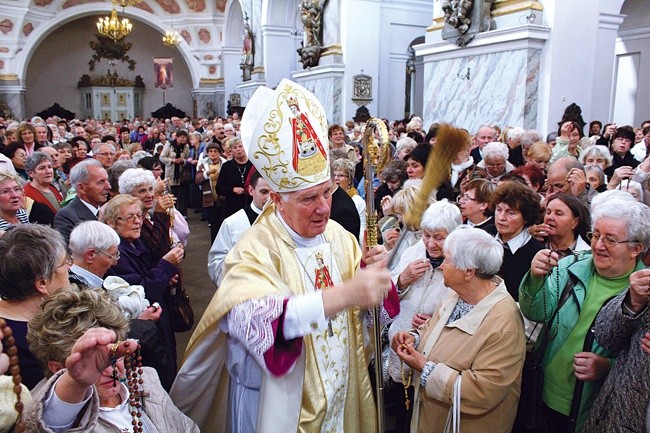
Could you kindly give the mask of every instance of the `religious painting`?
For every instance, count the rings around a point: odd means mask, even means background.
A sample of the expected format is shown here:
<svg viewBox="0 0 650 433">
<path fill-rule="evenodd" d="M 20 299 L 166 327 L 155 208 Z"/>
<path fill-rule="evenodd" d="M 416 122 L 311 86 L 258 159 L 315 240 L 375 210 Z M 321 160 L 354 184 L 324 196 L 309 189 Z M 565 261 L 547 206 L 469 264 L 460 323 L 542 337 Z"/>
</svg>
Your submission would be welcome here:
<svg viewBox="0 0 650 433">
<path fill-rule="evenodd" d="M 127 111 L 125 110 L 121 110 L 117 112 L 118 119 L 121 120 L 129 119 L 132 116 L 129 116 Z"/>
<path fill-rule="evenodd" d="M 307 115 L 301 112 L 300 106 L 298 100 L 290 96 L 286 101 L 292 115 L 290 118 L 292 129 L 293 151 L 292 165 L 294 170 L 301 175 L 308 176 L 319 173 L 327 163 L 327 154 Z"/>
<path fill-rule="evenodd" d="M 117 105 L 120 106 L 126 106 L 127 104 L 127 98 L 126 94 L 122 93 L 118 93 L 117 96 Z"/>
<path fill-rule="evenodd" d="M 101 115 L 102 120 L 111 120 L 111 116 L 112 112 L 110 111 L 103 111 L 102 110 Z"/>
<path fill-rule="evenodd" d="M 164 89 L 173 88 L 173 58 L 154 58 L 155 76 L 155 87 Z"/>
<path fill-rule="evenodd" d="M 100 106 L 103 107 L 109 107 L 111 106 L 110 93 L 100 93 Z"/>
</svg>

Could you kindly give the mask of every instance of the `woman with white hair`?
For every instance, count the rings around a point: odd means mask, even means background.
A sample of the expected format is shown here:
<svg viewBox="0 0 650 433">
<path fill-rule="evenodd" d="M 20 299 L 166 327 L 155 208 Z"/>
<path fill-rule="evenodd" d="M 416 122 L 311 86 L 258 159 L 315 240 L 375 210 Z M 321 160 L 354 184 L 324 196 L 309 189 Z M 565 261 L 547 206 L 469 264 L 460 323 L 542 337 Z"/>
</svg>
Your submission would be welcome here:
<svg viewBox="0 0 650 433">
<path fill-rule="evenodd" d="M 509 153 L 508 146 L 499 142 L 490 142 L 485 145 L 483 149 L 483 159 L 476 165 L 480 168 L 486 169 L 488 174 L 488 179 L 494 183 L 497 183 L 503 175 L 511 171 L 515 168 L 508 160 Z"/>
<path fill-rule="evenodd" d="M 171 220 L 173 214 L 176 223 L 173 195 L 169 194 L 162 194 L 155 197 L 154 188 L 156 181 L 151 171 L 139 168 L 133 168 L 125 170 L 119 179 L 119 194 L 129 194 L 140 199 L 143 204 L 144 218 L 140 237 L 150 251 L 154 254 L 153 258 L 156 262 L 170 251 L 172 242 L 170 238 Z"/>
<path fill-rule="evenodd" d="M 650 243 L 650 209 L 639 202 L 611 199 L 592 207 L 591 242 L 591 252 L 570 256 L 560 260 L 557 253 L 549 249 L 540 250 L 532 260 L 530 270 L 519 287 L 519 299 L 522 313 L 530 320 L 547 323 L 548 340 L 543 356 L 544 383 L 542 396 L 546 406 L 544 416 L 549 431 L 566 432 L 581 431 L 592 404 L 611 368 L 615 355 L 593 340 L 593 334 L 590 330 L 599 312 L 606 302 L 627 289 L 634 281 L 635 277 L 646 272 L 642 258 Z"/>
<path fill-rule="evenodd" d="M 410 431 L 427 432 L 444 432 L 456 382 L 460 381 L 459 391 L 461 428 L 464 433 L 485 432 L 510 433 L 516 416 L 525 350 L 525 338 L 519 309 L 500 278 L 496 275 L 500 268 L 504 249 L 499 242 L 483 230 L 462 226 L 448 235 L 444 244 L 444 260 L 441 266 L 444 284 L 453 291 L 429 321 L 415 330 L 397 333 L 392 340 L 392 348 L 404 362 L 403 373 L 406 378 L 412 374 L 406 366 L 417 372 L 411 377 L 415 387 L 414 408 Z"/>
<path fill-rule="evenodd" d="M 395 159 L 403 160 L 417 145 L 416 141 L 411 138 L 407 136 L 404 136 L 397 141 L 396 146 Z"/>
<path fill-rule="evenodd" d="M 607 147 L 602 145 L 593 145 L 584 149 L 580 155 L 578 160 L 585 165 L 596 164 L 600 166 L 603 171 L 612 165 L 613 157 L 611 153 Z"/>
<path fill-rule="evenodd" d="M 440 267 L 444 260 L 443 247 L 445 240 L 461 223 L 461 214 L 457 206 L 445 200 L 431 204 L 424 214 L 421 222 L 422 240 L 404 251 L 400 258 L 400 262 L 393 275 L 400 297 L 400 312 L 388 329 L 389 342 L 399 332 L 417 328 L 426 322 L 439 308 L 442 302 L 451 292 L 445 285 Z M 384 352 L 388 352 L 388 359 L 384 359 L 385 381 L 389 382 L 387 399 L 395 404 L 395 417 L 398 424 L 397 431 L 406 431 L 412 411 L 404 409 L 404 387 L 412 398 L 414 388 L 402 383 L 400 368 L 400 360 L 395 351 L 387 347 Z"/>
</svg>

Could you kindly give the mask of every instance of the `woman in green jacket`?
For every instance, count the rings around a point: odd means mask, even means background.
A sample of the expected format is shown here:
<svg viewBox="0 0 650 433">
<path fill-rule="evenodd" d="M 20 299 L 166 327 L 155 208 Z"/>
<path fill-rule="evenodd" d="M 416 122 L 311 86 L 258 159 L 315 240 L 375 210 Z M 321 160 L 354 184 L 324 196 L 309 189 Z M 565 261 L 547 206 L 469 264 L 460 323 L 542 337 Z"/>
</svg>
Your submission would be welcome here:
<svg viewBox="0 0 650 433">
<path fill-rule="evenodd" d="M 559 261 L 557 253 L 548 249 L 540 250 L 532 260 L 530 269 L 519 288 L 519 299 L 522 312 L 528 319 L 539 322 L 549 322 L 558 306 L 562 294 L 570 279 L 574 287 L 548 326 L 547 336 L 548 340 L 543 360 L 544 376 L 543 398 L 547 412 L 545 417 L 551 432 L 580 432 L 586 416 L 610 368 L 609 354 L 595 342 L 585 342 L 597 314 L 605 303 L 628 287 L 630 274 L 645 268 L 641 260 L 650 243 L 650 210 L 644 204 L 612 200 L 599 205 L 592 213 L 591 252 L 567 257 Z M 577 380 L 584 382 L 578 417 L 575 428 L 569 417 Z"/>
</svg>

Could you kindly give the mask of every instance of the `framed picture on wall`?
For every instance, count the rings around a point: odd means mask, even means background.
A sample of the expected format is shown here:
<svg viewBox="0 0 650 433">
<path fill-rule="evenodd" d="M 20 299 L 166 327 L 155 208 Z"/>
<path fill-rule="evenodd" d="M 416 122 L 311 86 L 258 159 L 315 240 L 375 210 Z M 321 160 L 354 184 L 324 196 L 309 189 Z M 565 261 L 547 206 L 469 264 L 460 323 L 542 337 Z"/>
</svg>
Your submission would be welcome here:
<svg viewBox="0 0 650 433">
<path fill-rule="evenodd" d="M 123 93 L 118 93 L 117 96 L 117 102 L 118 106 L 126 106 L 127 104 L 127 95 Z"/>
<path fill-rule="evenodd" d="M 164 90 L 173 87 L 173 58 L 153 58 L 154 64 L 155 80 L 154 78 L 156 88 L 161 88 Z"/>
<path fill-rule="evenodd" d="M 111 106 L 110 93 L 100 93 L 100 106 L 103 107 L 109 107 Z"/>
</svg>

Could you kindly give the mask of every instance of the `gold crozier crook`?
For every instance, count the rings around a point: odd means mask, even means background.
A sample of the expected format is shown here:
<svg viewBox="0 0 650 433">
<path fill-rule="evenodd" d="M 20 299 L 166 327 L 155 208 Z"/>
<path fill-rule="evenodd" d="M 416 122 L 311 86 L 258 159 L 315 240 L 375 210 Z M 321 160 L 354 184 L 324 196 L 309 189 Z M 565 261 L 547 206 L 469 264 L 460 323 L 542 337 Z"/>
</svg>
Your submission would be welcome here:
<svg viewBox="0 0 650 433">
<path fill-rule="evenodd" d="M 366 123 L 365 130 L 362 141 L 364 156 L 363 160 L 364 168 L 366 203 L 366 243 L 369 249 L 377 245 L 377 214 L 374 204 L 374 181 L 375 173 L 381 170 L 390 158 L 390 148 L 388 132 L 385 123 L 379 118 L 370 118 Z M 379 307 L 375 305 L 372 309 L 374 331 L 373 336 L 375 359 L 374 367 L 376 382 L 377 429 L 378 433 L 384 433 L 383 376 L 382 372 L 381 339 L 381 327 L 379 317 Z M 377 141 L 376 135 L 377 133 L 380 145 Z"/>
</svg>

